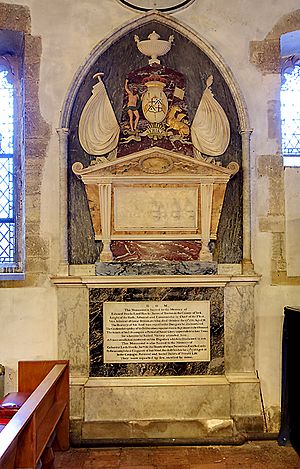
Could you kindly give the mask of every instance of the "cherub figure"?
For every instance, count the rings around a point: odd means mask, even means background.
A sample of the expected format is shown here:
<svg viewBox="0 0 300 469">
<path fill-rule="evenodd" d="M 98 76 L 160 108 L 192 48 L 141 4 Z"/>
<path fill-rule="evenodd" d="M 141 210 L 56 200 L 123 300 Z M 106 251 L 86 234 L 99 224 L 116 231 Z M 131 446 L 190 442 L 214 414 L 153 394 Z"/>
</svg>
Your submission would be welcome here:
<svg viewBox="0 0 300 469">
<path fill-rule="evenodd" d="M 130 128 L 132 132 L 136 131 L 140 116 L 138 108 L 138 103 L 139 99 L 138 88 L 136 85 L 132 85 L 130 90 L 128 83 L 128 79 L 126 79 L 125 84 L 125 90 L 128 96 L 127 111 L 129 116 L 130 124 Z"/>
</svg>

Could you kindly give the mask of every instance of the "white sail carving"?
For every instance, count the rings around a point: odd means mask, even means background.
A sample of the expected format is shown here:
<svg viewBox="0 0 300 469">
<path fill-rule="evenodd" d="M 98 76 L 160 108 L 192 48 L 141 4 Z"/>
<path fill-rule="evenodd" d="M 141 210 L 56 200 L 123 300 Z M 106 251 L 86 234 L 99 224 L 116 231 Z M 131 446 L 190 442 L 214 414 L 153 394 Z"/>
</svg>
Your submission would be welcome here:
<svg viewBox="0 0 300 469">
<path fill-rule="evenodd" d="M 216 101 L 210 88 L 213 82 L 213 76 L 211 76 L 207 79 L 206 88 L 202 96 L 191 127 L 191 136 L 193 145 L 197 151 L 210 156 L 218 156 L 223 154 L 226 150 L 229 144 L 230 138 L 230 127 L 228 119 L 221 105 Z"/>
<path fill-rule="evenodd" d="M 119 138 L 120 128 L 108 96 L 104 85 L 101 79 L 102 73 L 96 73 L 93 78 L 97 77 L 99 81 L 96 85 L 93 86 L 92 95 L 87 102 L 80 117 L 78 131 L 80 144 L 86 152 L 92 155 L 103 155 L 108 153 L 115 149 L 118 143 Z"/>
</svg>

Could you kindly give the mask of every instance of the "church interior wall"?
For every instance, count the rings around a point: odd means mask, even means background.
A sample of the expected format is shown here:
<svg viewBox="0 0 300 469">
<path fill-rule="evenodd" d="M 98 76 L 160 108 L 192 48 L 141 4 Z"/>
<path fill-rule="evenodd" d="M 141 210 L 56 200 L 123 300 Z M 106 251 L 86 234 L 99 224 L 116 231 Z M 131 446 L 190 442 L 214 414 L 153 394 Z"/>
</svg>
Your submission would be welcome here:
<svg viewBox="0 0 300 469">
<path fill-rule="evenodd" d="M 5 387 L 7 392 L 16 388 L 17 360 L 54 358 L 58 357 L 57 314 L 57 290 L 50 279 L 58 273 L 61 255 L 60 196 L 60 156 L 57 130 L 65 100 L 74 78 L 97 44 L 127 23 L 139 16 L 113 0 L 59 1 L 19 0 L 17 7 L 14 1 L 2 1 L 0 8 L 0 27 L 25 32 L 25 66 L 24 70 L 27 121 L 25 131 L 28 143 L 25 153 L 25 181 L 26 279 L 22 281 L 0 281 L 0 317 L 3 324 L 0 351 L 0 360 L 7 368 Z M 174 18 L 212 46 L 222 58 L 238 84 L 248 112 L 252 132 L 250 157 L 252 258 L 255 272 L 261 277 L 255 289 L 255 344 L 256 366 L 261 384 L 263 400 L 269 431 L 278 431 L 281 384 L 281 339 L 284 305 L 300 305 L 300 276 L 288 274 L 286 242 L 286 207 L 290 201 L 286 197 L 297 197 L 289 185 L 289 178 L 282 165 L 280 145 L 279 106 L 279 35 L 291 28 L 300 29 L 300 17 L 297 0 L 263 2 L 255 0 L 248 6 L 238 0 L 231 0 L 223 3 L 196 0 L 190 8 L 174 14 Z M 297 170 L 289 169 L 295 189 L 300 176 Z"/>
</svg>

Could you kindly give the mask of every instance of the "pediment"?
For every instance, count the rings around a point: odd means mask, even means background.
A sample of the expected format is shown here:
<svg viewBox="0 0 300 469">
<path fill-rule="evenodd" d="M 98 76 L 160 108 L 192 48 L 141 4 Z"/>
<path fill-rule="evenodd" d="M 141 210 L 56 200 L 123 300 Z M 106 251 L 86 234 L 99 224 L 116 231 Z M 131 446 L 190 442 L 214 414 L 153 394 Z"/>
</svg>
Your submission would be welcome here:
<svg viewBox="0 0 300 469">
<path fill-rule="evenodd" d="M 117 177 L 122 177 L 127 176 L 132 177 L 145 176 L 149 177 L 162 175 L 171 176 L 196 175 L 218 177 L 223 176 L 228 178 L 237 173 L 239 166 L 236 162 L 232 162 L 226 167 L 221 166 L 207 161 L 205 159 L 195 158 L 158 147 L 153 148 L 134 153 L 123 157 L 117 158 L 111 161 L 103 157 L 95 160 L 86 168 L 79 162 L 74 163 L 72 167 L 74 173 L 80 178 L 86 176 L 95 178 L 112 176 Z"/>
</svg>

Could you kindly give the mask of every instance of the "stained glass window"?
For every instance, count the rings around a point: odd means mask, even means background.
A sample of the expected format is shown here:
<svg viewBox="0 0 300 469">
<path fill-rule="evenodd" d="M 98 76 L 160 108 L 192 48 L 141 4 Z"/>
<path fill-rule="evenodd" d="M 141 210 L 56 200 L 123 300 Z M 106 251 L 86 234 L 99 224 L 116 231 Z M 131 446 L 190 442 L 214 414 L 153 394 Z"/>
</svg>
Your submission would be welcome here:
<svg viewBox="0 0 300 469">
<path fill-rule="evenodd" d="M 300 63 L 293 66 L 293 67 L 283 72 L 283 82 L 281 88 L 281 111 L 282 127 L 281 125 L 282 133 L 282 151 L 284 159 L 284 164 L 287 166 L 299 166 L 300 162 Z"/>
<path fill-rule="evenodd" d="M 16 240 L 15 227 L 14 192 L 14 87 L 9 78 L 10 72 L 2 68 L 0 71 L 0 267 L 11 267 L 15 265 L 15 244 Z"/>
</svg>

